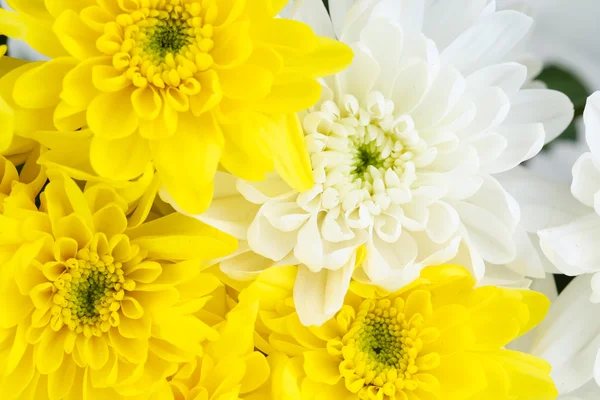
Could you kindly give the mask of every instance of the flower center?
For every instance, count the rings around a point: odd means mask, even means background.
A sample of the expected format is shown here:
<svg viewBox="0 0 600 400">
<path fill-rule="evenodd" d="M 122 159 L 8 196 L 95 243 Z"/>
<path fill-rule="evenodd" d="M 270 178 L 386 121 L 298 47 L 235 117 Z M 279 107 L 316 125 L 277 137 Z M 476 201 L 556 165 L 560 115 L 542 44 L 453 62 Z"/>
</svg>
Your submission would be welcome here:
<svg viewBox="0 0 600 400">
<path fill-rule="evenodd" d="M 346 381 L 346 387 L 362 399 L 380 398 L 385 399 L 381 395 L 391 396 L 399 390 L 413 390 L 417 388 L 417 383 L 412 376 L 419 371 L 416 362 L 419 353 L 423 348 L 423 341 L 419 336 L 423 323 L 423 319 L 419 317 L 407 320 L 403 312 L 404 302 L 402 298 L 396 298 L 393 302 L 389 299 L 374 300 L 370 299 L 363 301 L 352 325 L 342 340 L 343 345 L 342 352 L 343 361 L 340 366 L 340 370 Z"/>
<path fill-rule="evenodd" d="M 344 212 L 351 212 L 363 206 L 372 216 L 380 215 L 391 206 L 405 203 L 411 200 L 411 189 L 417 178 L 417 170 L 432 163 L 437 155 L 436 149 L 429 146 L 419 135 L 410 116 L 395 113 L 393 102 L 384 98 L 380 92 L 371 92 L 365 105 L 360 103 L 353 95 L 344 95 L 340 106 L 332 101 L 325 101 L 318 110 L 310 113 L 304 117 L 303 122 L 307 145 L 310 153 L 316 183 L 323 185 L 322 205 L 326 210 L 341 207 Z"/>
<path fill-rule="evenodd" d="M 116 21 L 117 26 L 114 33 L 120 37 L 116 42 L 114 36 L 106 34 L 101 38 L 98 45 L 101 51 L 113 56 L 113 65 L 138 87 L 145 87 L 149 84 L 160 89 L 177 88 L 187 95 L 193 95 L 199 93 L 201 89 L 199 81 L 194 77 L 196 73 L 208 70 L 213 64 L 213 59 L 210 53 L 214 46 L 212 38 L 214 29 L 212 24 L 218 16 L 218 8 L 215 0 L 185 2 L 181 0 L 162 0 L 158 1 L 140 0 L 140 7 L 135 11 L 118 15 Z"/>
<path fill-rule="evenodd" d="M 57 279 L 53 281 L 54 305 L 52 309 L 51 326 L 53 330 L 58 331 L 64 326 L 77 333 L 82 333 L 88 337 L 92 335 L 99 336 L 102 332 L 106 332 L 112 327 L 117 327 L 120 321 L 119 312 L 126 291 L 135 290 L 135 281 L 125 278 L 122 263 L 114 261 L 113 257 L 109 255 L 100 255 L 85 248 L 77 252 L 77 257 L 71 258 L 64 263 L 65 270 Z"/>
</svg>

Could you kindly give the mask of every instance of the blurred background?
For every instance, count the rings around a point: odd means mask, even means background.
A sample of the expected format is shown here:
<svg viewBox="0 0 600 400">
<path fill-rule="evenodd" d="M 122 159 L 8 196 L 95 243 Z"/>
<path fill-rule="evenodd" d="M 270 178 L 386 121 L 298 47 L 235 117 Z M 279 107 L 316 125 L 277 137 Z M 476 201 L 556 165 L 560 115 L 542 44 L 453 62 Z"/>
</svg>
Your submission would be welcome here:
<svg viewBox="0 0 600 400">
<path fill-rule="evenodd" d="M 597 42 L 600 37 L 600 0 L 495 0 L 499 8 L 514 8 L 531 15 L 535 21 L 534 27 L 530 33 L 528 52 L 543 61 L 545 66 L 537 79 L 549 88 L 558 90 L 568 95 L 575 107 L 575 118 L 570 127 L 556 140 L 547 145 L 539 155 L 527 162 L 527 167 L 548 178 L 568 184 L 571 180 L 571 169 L 578 156 L 587 150 L 583 140 L 583 125 L 581 119 L 587 97 L 595 90 L 600 90 L 600 47 Z M 23 42 L 9 41 L 9 56 L 35 60 L 41 59 L 40 55 L 33 53 Z M 554 275 L 560 292 L 572 278 L 563 275 Z M 0 36 L 0 45 L 7 42 L 6 37 Z M 330 2 L 342 0 L 323 0 L 328 9 Z M 6 0 L 0 0 L 0 6 L 7 7 Z M 431 2 L 437 0 L 423 0 Z"/>
</svg>

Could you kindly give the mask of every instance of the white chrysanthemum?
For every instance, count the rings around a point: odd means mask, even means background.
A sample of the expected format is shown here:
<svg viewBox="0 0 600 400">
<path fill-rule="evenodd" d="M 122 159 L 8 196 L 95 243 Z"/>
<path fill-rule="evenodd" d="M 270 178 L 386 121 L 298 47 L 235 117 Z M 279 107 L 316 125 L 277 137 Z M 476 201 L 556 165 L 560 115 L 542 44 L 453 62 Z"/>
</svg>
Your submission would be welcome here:
<svg viewBox="0 0 600 400">
<path fill-rule="evenodd" d="M 593 292 L 590 300 L 596 303 L 600 303 L 600 248 L 597 243 L 600 236 L 600 92 L 596 92 L 588 98 L 584 114 L 584 121 L 586 129 L 586 141 L 591 151 L 581 155 L 573 167 L 573 178 L 571 189 L 573 196 L 588 208 L 588 213 L 566 224 L 544 230 L 539 233 L 541 246 L 548 259 L 563 273 L 569 275 L 577 275 L 589 273 L 595 273 L 591 282 Z"/>
<path fill-rule="evenodd" d="M 331 1 L 331 21 L 319 0 L 304 0 L 291 10 L 321 34 L 335 36 L 354 47 L 355 61 L 346 71 L 323 81 L 322 101 L 302 114 L 297 140 L 304 136 L 312 164 L 315 185 L 305 193 L 294 192 L 276 174 L 256 183 L 240 181 L 225 173 L 218 174 L 212 207 L 198 218 L 238 237 L 242 242 L 237 256 L 221 262 L 221 268 L 235 278 L 249 278 L 266 267 L 299 264 L 295 293 L 296 307 L 304 324 L 321 324 L 340 308 L 351 277 L 395 290 L 415 279 L 424 266 L 451 261 L 470 267 L 477 279 L 483 277 L 485 264 L 504 265 L 516 259 L 518 249 L 513 237 L 520 218 L 519 206 L 493 175 L 509 170 L 538 153 L 544 143 L 556 137 L 572 121 L 572 104 L 563 94 L 543 89 L 523 89 L 533 74 L 511 54 L 530 29 L 532 19 L 513 10 L 496 11 L 494 2 L 448 0 L 435 2 L 405 0 Z M 354 266 L 358 248 L 365 248 L 361 269 Z M 518 270 L 513 274 L 523 276 L 525 271 Z"/>
</svg>

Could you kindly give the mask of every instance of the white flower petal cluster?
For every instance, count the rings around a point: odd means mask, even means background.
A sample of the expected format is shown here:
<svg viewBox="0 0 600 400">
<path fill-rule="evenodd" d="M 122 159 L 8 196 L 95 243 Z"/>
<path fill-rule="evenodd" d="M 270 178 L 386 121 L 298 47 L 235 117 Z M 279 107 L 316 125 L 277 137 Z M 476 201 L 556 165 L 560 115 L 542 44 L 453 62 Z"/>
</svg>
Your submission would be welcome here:
<svg viewBox="0 0 600 400">
<path fill-rule="evenodd" d="M 389 0 L 331 1 L 331 20 L 319 0 L 303 0 L 288 10 L 313 26 L 318 33 L 335 36 L 352 46 L 355 54 L 354 64 L 338 75 L 322 80 L 323 94 L 320 103 L 299 115 L 312 165 L 315 186 L 303 194 L 293 191 L 275 174 L 260 182 L 245 182 L 223 172 L 217 175 L 215 193 L 211 208 L 197 218 L 237 237 L 241 242 L 237 255 L 221 262 L 222 270 L 237 279 L 250 279 L 264 269 L 281 265 L 299 264 L 295 293 L 296 306 L 304 325 L 321 324 L 340 308 L 351 278 L 393 290 L 412 282 L 423 267 L 452 261 L 470 268 L 477 279 L 483 278 L 487 264 L 498 279 L 544 276 L 543 268 L 515 261 L 521 253 L 517 239 L 521 208 L 496 177 L 535 155 L 570 124 L 574 109 L 566 96 L 555 91 L 528 87 L 537 69 L 528 69 L 515 54 L 533 24 L 531 17 L 513 10 L 497 10 L 494 1 L 441 1 Z"/>
<path fill-rule="evenodd" d="M 600 92 L 596 92 L 588 98 L 584 114 L 584 120 L 586 131 L 586 141 L 590 151 L 580 156 L 573 167 L 573 180 L 571 186 L 571 191 L 574 197 L 587 207 L 587 213 L 562 225 L 557 225 L 539 232 L 540 243 L 544 253 L 560 272 L 572 276 L 584 274 L 594 274 L 591 283 L 593 291 L 590 299 L 595 303 L 600 303 L 600 249 L 597 244 L 600 237 Z"/>
</svg>

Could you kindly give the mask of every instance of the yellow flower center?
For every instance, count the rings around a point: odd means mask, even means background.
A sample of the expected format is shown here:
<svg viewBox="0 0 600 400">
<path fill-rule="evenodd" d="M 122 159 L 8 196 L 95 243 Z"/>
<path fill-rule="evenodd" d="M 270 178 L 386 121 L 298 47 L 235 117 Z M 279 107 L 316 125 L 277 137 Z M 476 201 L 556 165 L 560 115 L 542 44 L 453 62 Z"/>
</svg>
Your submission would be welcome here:
<svg viewBox="0 0 600 400">
<path fill-rule="evenodd" d="M 188 95 L 198 94 L 201 89 L 200 83 L 193 77 L 197 72 L 206 71 L 213 65 L 213 59 L 210 53 L 214 45 L 212 38 L 214 29 L 212 23 L 217 19 L 218 11 L 216 0 L 207 0 L 188 2 L 181 0 L 140 0 L 140 8 L 132 12 L 118 15 L 116 21 L 118 26 L 115 34 L 120 35 L 120 49 L 115 53 L 110 45 L 115 42 L 105 33 L 104 38 L 108 39 L 101 42 L 100 48 L 113 56 L 113 65 L 120 70 L 138 87 L 145 87 L 150 84 L 159 89 L 178 88 Z M 109 45 L 105 50 L 103 44 Z"/>
<path fill-rule="evenodd" d="M 419 370 L 416 364 L 417 358 L 423 347 L 423 340 L 419 337 L 424 323 L 423 318 L 420 314 L 415 314 L 408 320 L 403 312 L 404 308 L 404 302 L 402 298 L 397 298 L 392 301 L 388 299 L 375 300 L 371 299 L 364 300 L 361 305 L 354 321 L 342 339 L 342 349 L 341 353 L 343 360 L 340 366 L 340 370 L 346 381 L 346 386 L 351 392 L 356 393 L 360 399 L 383 399 L 394 395 L 397 391 L 410 390 L 415 390 L 419 384 L 412 378 Z"/>
<path fill-rule="evenodd" d="M 118 311 L 121 307 L 121 301 L 125 296 L 126 291 L 131 291 L 135 289 L 135 281 L 125 278 L 122 263 L 114 261 L 113 257 L 107 254 L 101 255 L 86 248 L 78 251 L 76 257 L 68 259 L 64 264 L 66 270 L 53 282 L 53 302 L 51 324 L 53 330 L 58 331 L 65 325 L 71 330 L 77 333 L 83 333 L 87 338 L 92 335 L 99 336 L 102 332 L 106 332 L 111 328 L 119 325 L 120 319 Z"/>
</svg>

